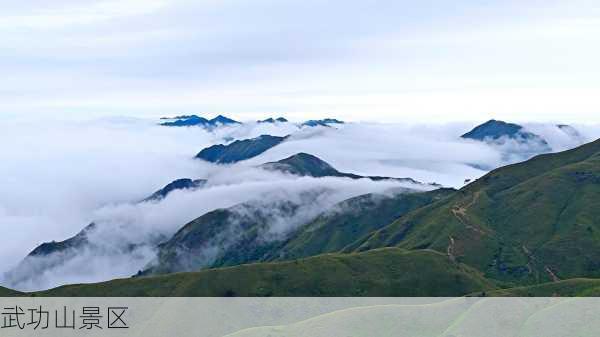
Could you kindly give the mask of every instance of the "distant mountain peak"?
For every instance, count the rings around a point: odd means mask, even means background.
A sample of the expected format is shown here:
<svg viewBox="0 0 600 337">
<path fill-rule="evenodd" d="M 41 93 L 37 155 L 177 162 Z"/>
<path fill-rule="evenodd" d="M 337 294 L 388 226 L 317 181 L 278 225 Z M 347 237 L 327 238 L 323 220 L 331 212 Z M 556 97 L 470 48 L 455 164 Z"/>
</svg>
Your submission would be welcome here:
<svg viewBox="0 0 600 337">
<path fill-rule="evenodd" d="M 536 143 L 544 151 L 549 151 L 550 147 L 545 139 L 538 135 L 525 130 L 523 126 L 517 124 L 504 122 L 499 120 L 492 119 L 482 124 L 477 126 L 470 131 L 462 135 L 461 138 L 490 142 L 490 141 L 494 142 L 504 138 L 515 140 L 521 143 L 530 142 Z"/>
<path fill-rule="evenodd" d="M 205 126 L 209 121 L 205 118 L 195 115 L 184 115 L 176 117 L 168 118 L 164 117 L 160 119 L 171 120 L 166 122 L 160 123 L 160 125 L 165 126 L 175 127 L 192 126 Z"/>
<path fill-rule="evenodd" d="M 313 155 L 301 152 L 276 162 L 267 163 L 260 166 L 268 170 L 274 170 L 297 175 L 304 176 L 320 177 L 329 176 L 339 176 L 341 173 L 328 164 L 328 163 Z"/>
<path fill-rule="evenodd" d="M 175 127 L 198 126 L 208 128 L 213 128 L 221 125 L 242 124 L 239 122 L 224 116 L 220 115 L 214 118 L 209 120 L 203 117 L 195 115 L 183 115 L 170 118 L 164 117 L 160 120 L 171 120 L 166 122 L 160 123 L 160 125 L 165 126 Z"/>
<path fill-rule="evenodd" d="M 326 177 L 336 177 L 356 179 L 369 179 L 375 181 L 391 180 L 392 181 L 406 182 L 414 184 L 425 185 L 411 178 L 398 178 L 378 176 L 365 176 L 349 173 L 340 172 L 328 163 L 321 159 L 311 154 L 301 152 L 276 162 L 270 162 L 259 166 L 262 168 L 271 171 L 276 171 L 301 176 L 308 176 L 317 178 Z M 436 184 L 429 184 L 432 186 L 440 186 Z"/>
<path fill-rule="evenodd" d="M 188 178 L 181 178 L 173 181 L 154 193 L 150 196 L 143 200 L 143 202 L 152 201 L 159 201 L 163 199 L 172 192 L 178 190 L 183 190 L 196 189 L 201 187 L 206 184 L 207 180 L 201 179 L 197 179 L 193 180 Z"/>
<path fill-rule="evenodd" d="M 88 233 L 96 229 L 97 226 L 93 221 L 74 236 L 70 238 L 60 242 L 54 241 L 43 243 L 30 252 L 27 256 L 33 257 L 46 256 L 58 252 L 62 252 L 66 250 L 74 248 L 78 248 L 82 246 L 88 242 L 87 237 Z"/>
<path fill-rule="evenodd" d="M 195 118 L 200 118 L 199 116 L 195 115 L 178 115 L 180 116 L 168 117 L 162 117 L 159 119 L 164 120 L 170 120 L 185 119 L 192 118 L 197 117 Z"/>
<path fill-rule="evenodd" d="M 268 118 L 263 120 L 259 120 L 256 122 L 261 123 L 277 123 L 275 122 L 284 123 L 289 121 L 286 118 L 282 117 L 274 118 L 270 117 Z"/>
<path fill-rule="evenodd" d="M 254 138 L 242 140 L 237 140 L 227 145 L 219 144 L 205 148 L 196 155 L 196 158 L 215 163 L 224 164 L 230 164 L 255 157 L 284 141 L 287 137 L 282 137 L 267 135 L 262 135 Z"/>
<path fill-rule="evenodd" d="M 346 123 L 342 121 L 337 119 L 329 118 L 324 118 L 326 119 L 316 120 L 309 120 L 303 123 L 302 122 L 302 126 L 306 126 L 310 127 L 321 126 L 330 127 L 331 124 L 342 124 Z"/>
<path fill-rule="evenodd" d="M 319 161 L 323 163 L 325 163 L 325 162 L 316 156 L 304 152 L 300 152 L 279 161 L 277 162 L 284 162 L 296 159 L 307 160 Z"/>
<path fill-rule="evenodd" d="M 303 151 L 281 160 L 277 163 L 294 164 L 309 164 L 317 166 L 324 168 L 335 170 L 331 165 L 316 156 L 304 152 Z"/>
<path fill-rule="evenodd" d="M 219 123 L 224 125 L 227 124 L 241 124 L 241 123 L 237 121 L 230 118 L 226 117 L 222 115 L 218 115 L 218 116 L 210 120 L 209 123 L 214 124 L 215 124 Z"/>
<path fill-rule="evenodd" d="M 486 139 L 498 139 L 504 136 L 510 137 L 515 135 L 520 132 L 523 128 L 522 126 L 517 124 L 492 119 L 484 123 L 475 127 L 475 128 L 461 136 L 463 138 L 473 139 L 482 141 Z"/>
</svg>

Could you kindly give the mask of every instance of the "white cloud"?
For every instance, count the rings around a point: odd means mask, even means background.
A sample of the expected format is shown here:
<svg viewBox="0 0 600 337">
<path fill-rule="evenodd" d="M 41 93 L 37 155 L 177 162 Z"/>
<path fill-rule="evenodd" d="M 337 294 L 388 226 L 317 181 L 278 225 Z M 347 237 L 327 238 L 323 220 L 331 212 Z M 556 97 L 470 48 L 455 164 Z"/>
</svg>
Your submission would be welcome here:
<svg viewBox="0 0 600 337">
<path fill-rule="evenodd" d="M 476 1 L 423 3 L 407 1 L 285 1 L 261 0 L 250 3 L 243 1 L 82 1 L 61 0 L 6 5 L 0 18 L 3 53 L 0 70 L 6 80 L 0 85 L 0 112 L 7 113 L 57 114 L 70 117 L 101 115 L 108 113 L 154 115 L 170 111 L 227 111 L 244 117 L 258 117 L 266 111 L 278 111 L 307 118 L 330 113 L 352 120 L 416 121 L 430 119 L 442 121 L 486 119 L 492 115 L 505 119 L 552 120 L 598 122 L 600 82 L 594 71 L 600 50 L 594 38 L 598 35 L 598 10 L 593 1 L 558 1 L 546 4 L 506 1 L 484 5 Z"/>
<path fill-rule="evenodd" d="M 11 31 L 28 30 L 39 30 L 63 28 L 74 26 L 95 24 L 105 21 L 133 16 L 144 15 L 156 12 L 168 4 L 169 0 L 121 0 L 117 1 L 113 0 L 105 0 L 101 1 L 69 3 L 60 1 L 52 2 L 52 5 L 44 4 L 38 4 L 35 9 L 22 10 L 17 9 L 15 14 L 11 13 L 9 6 L 1 17 L 0 15 L 0 28 Z"/>
<path fill-rule="evenodd" d="M 157 126 L 155 121 L 126 118 L 109 118 L 91 121 L 34 121 L 25 117 L 22 121 L 6 120 L 0 122 L 0 143 L 6 144 L 0 156 L 0 183 L 4 193 L 0 194 L 0 257 L 4 261 L 1 272 L 14 266 L 37 245 L 43 242 L 68 238 L 93 221 L 103 226 L 95 235 L 96 242 L 102 244 L 106 252 L 96 257 L 84 255 L 43 275 L 41 282 L 18 284 L 25 289 L 42 288 L 68 282 L 89 282 L 133 274 L 151 260 L 154 246 L 191 220 L 209 211 L 251 200 L 292 199 L 301 192 L 324 188 L 332 190 L 311 214 L 324 210 L 335 202 L 357 195 L 406 185 L 387 182 L 376 183 L 366 180 L 297 178 L 258 170 L 254 166 L 270 161 L 276 161 L 299 152 L 311 153 L 330 163 L 340 171 L 359 174 L 414 178 L 421 181 L 460 187 L 465 179 L 477 178 L 486 172 L 474 167 L 496 167 L 516 158 L 503 156 L 504 147 L 495 147 L 476 142 L 462 140 L 458 137 L 473 126 L 465 124 L 411 125 L 405 124 L 350 123 L 337 128 L 299 128 L 293 124 L 258 124 L 251 122 L 241 126 L 224 127 L 209 133 L 198 127 L 172 128 Z M 238 139 L 255 137 L 262 134 L 293 135 L 289 140 L 253 159 L 230 166 L 220 166 L 192 159 L 202 148 L 232 137 Z M 183 177 L 209 179 L 208 185 L 200 190 L 175 192 L 159 203 L 134 204 L 172 180 Z M 525 124 L 528 129 L 545 137 L 554 148 L 560 150 L 577 145 L 575 141 L 566 137 L 556 127 L 539 124 Z M 574 125 L 587 140 L 600 135 L 600 129 L 592 126 Z M 123 261 L 123 246 L 138 245 L 136 251 Z M 113 258 L 120 258 L 113 268 L 105 268 Z"/>
</svg>

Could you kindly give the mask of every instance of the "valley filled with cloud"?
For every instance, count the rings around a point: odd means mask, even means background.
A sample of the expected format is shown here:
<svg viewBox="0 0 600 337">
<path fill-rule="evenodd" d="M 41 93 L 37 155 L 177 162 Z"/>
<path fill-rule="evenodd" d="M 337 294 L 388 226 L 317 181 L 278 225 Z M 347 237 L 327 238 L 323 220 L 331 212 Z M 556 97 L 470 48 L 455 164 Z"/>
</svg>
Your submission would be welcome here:
<svg viewBox="0 0 600 337">
<path fill-rule="evenodd" d="M 600 127 L 589 125 L 573 125 L 567 131 L 553 124 L 522 124 L 524 129 L 542 138 L 548 148 L 540 149 L 539 144 L 507 137 L 484 141 L 460 138 L 478 123 L 423 124 L 350 123 L 310 126 L 292 122 L 247 122 L 210 127 L 169 127 L 160 125 L 158 120 L 121 117 L 79 121 L 2 120 L 0 140 L 6 147 L 1 153 L 0 182 L 4 192 L 0 197 L 0 258 L 2 262 L 0 285 L 23 290 L 45 289 L 68 283 L 92 282 L 131 276 L 151 266 L 157 260 L 157 248 L 189 222 L 211 211 L 234 207 L 235 213 L 245 209 L 243 217 L 264 217 L 266 225 L 260 228 L 258 241 L 276 241 L 344 200 L 369 193 L 392 194 L 429 190 L 439 187 L 459 188 L 495 168 L 526 159 L 543 151 L 559 151 L 575 147 L 600 136 Z M 231 144 L 237 140 L 253 139 L 262 135 L 287 136 L 283 142 L 253 157 L 230 164 L 218 164 L 195 158 L 202 149 L 218 144 Z M 313 176 L 268 169 L 262 164 L 277 162 L 299 153 L 311 154 L 344 174 Z M 33 256 L 24 264 L 23 259 L 42 242 L 61 241 L 74 236 L 92 223 L 91 230 L 86 232 L 86 244 L 78 247 L 75 254 L 67 250 Z M 180 178 L 207 180 L 201 187 L 175 190 L 156 200 L 145 199 L 169 183 Z M 236 229 L 230 226 L 214 249 L 236 244 Z M 204 266 L 214 262 L 210 257 L 219 254 L 206 248 Z M 399 179 L 369 179 L 364 176 L 411 178 L 422 184 Z"/>
</svg>

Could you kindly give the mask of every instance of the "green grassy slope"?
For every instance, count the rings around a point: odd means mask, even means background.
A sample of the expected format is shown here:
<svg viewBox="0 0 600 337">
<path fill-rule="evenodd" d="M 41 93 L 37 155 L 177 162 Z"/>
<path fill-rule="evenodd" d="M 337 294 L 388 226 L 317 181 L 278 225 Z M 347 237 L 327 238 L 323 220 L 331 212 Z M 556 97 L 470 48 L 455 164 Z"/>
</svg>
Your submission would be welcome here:
<svg viewBox="0 0 600 337">
<path fill-rule="evenodd" d="M 501 296 L 505 297 L 509 296 L 526 297 L 540 297 L 563 296 L 600 296 L 600 279 L 575 278 L 556 282 L 550 282 L 536 285 L 510 288 L 490 291 L 485 293 L 486 296 Z M 483 293 L 474 293 L 473 296 L 481 296 Z"/>
<path fill-rule="evenodd" d="M 396 248 L 387 248 L 356 254 L 330 254 L 286 262 L 252 264 L 226 268 L 206 270 L 198 272 L 115 280 L 103 283 L 65 286 L 43 292 L 32 294 L 38 296 L 457 296 L 470 293 L 494 289 L 493 284 L 486 280 L 476 271 L 463 265 L 449 261 L 445 255 L 432 251 L 407 251 Z"/>
<path fill-rule="evenodd" d="M 6 288 L 2 287 L 0 287 L 0 297 L 3 297 L 16 296 L 22 293 Z"/>
<path fill-rule="evenodd" d="M 456 191 L 452 189 L 440 189 L 432 191 L 419 193 L 410 193 L 391 195 L 368 194 L 349 199 L 336 205 L 332 211 L 325 213 L 310 223 L 302 227 L 288 239 L 284 245 L 273 252 L 269 259 L 276 260 L 292 259 L 339 251 L 351 243 L 388 224 L 408 212 L 449 196 Z"/>
<path fill-rule="evenodd" d="M 525 162 L 497 169 L 450 197 L 412 212 L 374 233 L 369 237 L 352 244 L 346 251 L 356 250 L 360 251 L 387 246 L 397 246 L 408 249 L 428 248 L 447 253 L 449 257 L 473 266 L 485 272 L 487 277 L 519 283 L 536 283 L 576 277 L 600 277 L 600 177 L 600 140 L 575 149 L 555 154 L 542 155 Z"/>
<path fill-rule="evenodd" d="M 406 205 L 406 214 L 381 228 L 381 219 L 404 206 L 392 202 L 378 211 L 364 199 L 348 200 L 346 206 L 361 210 L 338 217 L 333 213 L 322 216 L 299 232 L 282 247 L 260 246 L 261 250 L 242 242 L 248 251 L 231 248 L 237 255 L 228 255 L 220 260 L 234 263 L 250 252 L 258 262 L 260 256 L 287 259 L 342 249 L 342 253 L 320 255 L 293 261 L 252 264 L 196 272 L 117 280 L 96 284 L 67 286 L 35 294 L 50 296 L 458 296 L 467 294 L 499 296 L 587 296 L 600 295 L 600 280 L 590 279 L 600 276 L 600 157 L 600 140 L 575 149 L 555 154 L 542 155 L 525 162 L 497 169 L 459 191 L 425 200 L 422 194 Z M 197 242 L 219 232 L 221 223 L 233 215 L 220 210 L 211 213 L 201 222 L 187 224 L 176 236 L 182 242 Z M 259 226 L 245 227 L 244 239 L 253 240 L 253 233 Z M 511 289 L 497 289 L 496 284 L 500 284 Z"/>
<path fill-rule="evenodd" d="M 307 224 L 302 225 L 288 236 L 269 240 L 263 240 L 270 224 L 278 221 L 278 217 L 284 216 L 291 217 L 303 210 L 297 204 L 286 202 L 265 205 L 252 203 L 240 204 L 227 209 L 220 209 L 205 214 L 182 227 L 171 239 L 159 246 L 158 262 L 142 274 L 146 275 L 198 270 L 204 268 L 230 266 L 254 262 L 288 260 L 339 251 L 344 247 L 410 211 L 453 194 L 453 189 L 440 189 L 434 191 L 418 193 L 409 193 L 405 191 L 401 194 L 389 195 L 369 194 L 356 197 L 342 202 Z"/>
<path fill-rule="evenodd" d="M 168 240 L 159 246 L 158 259 L 151 267 L 144 271 L 142 275 L 161 274 L 189 271 L 196 271 L 204 268 L 230 266 L 262 261 L 265 255 L 274 250 L 283 243 L 276 236 L 271 240 L 262 239 L 268 234 L 269 225 L 277 221 L 279 217 L 290 219 L 302 210 L 298 204 L 286 201 L 272 203 L 250 202 L 236 205 L 226 209 L 218 209 L 205 214 L 185 225 Z"/>
</svg>

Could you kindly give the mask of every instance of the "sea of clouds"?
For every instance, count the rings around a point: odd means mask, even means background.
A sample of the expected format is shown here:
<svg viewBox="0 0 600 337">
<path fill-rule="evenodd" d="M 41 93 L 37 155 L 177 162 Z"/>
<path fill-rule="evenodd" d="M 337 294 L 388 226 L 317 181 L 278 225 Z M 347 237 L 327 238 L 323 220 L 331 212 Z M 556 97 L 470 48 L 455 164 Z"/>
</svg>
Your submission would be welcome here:
<svg viewBox="0 0 600 337">
<path fill-rule="evenodd" d="M 489 170 L 527 157 L 531 153 L 526 144 L 517 144 L 507 140 L 495 145 L 461 139 L 460 135 L 472 128 L 474 124 L 415 125 L 351 123 L 330 128 L 302 128 L 292 123 L 249 123 L 207 131 L 198 127 L 175 128 L 158 126 L 155 120 L 127 118 L 109 118 L 89 121 L 0 121 L 0 141 L 4 146 L 0 154 L 0 231 L 0 275 L 14 268 L 30 251 L 43 242 L 63 240 L 74 235 L 91 222 L 101 225 L 91 239 L 103 248 L 103 254 L 93 251 L 81 251 L 77 258 L 29 279 L 15 283 L 0 276 L 0 285 L 28 290 L 43 289 L 72 282 L 91 282 L 129 276 L 144 268 L 155 256 L 155 244 L 169 237 L 188 222 L 212 210 L 254 200 L 293 200 L 301 193 L 325 189 L 332 191 L 306 213 L 314 215 L 347 198 L 371 192 L 381 193 L 398 187 L 427 188 L 394 182 L 377 182 L 336 178 L 300 178 L 256 169 L 257 164 L 283 159 L 300 151 L 316 155 L 341 171 L 355 174 L 413 178 L 423 182 L 434 182 L 450 187 L 460 188 L 466 179 L 478 178 Z M 204 147 L 237 139 L 253 138 L 262 134 L 292 135 L 289 140 L 255 158 L 230 166 L 220 166 L 193 159 L 194 155 Z M 545 138 L 554 151 L 564 150 L 600 137 L 600 128 L 594 126 L 574 125 L 581 135 L 573 138 L 551 124 L 525 124 L 527 129 Z M 138 202 L 173 180 L 183 177 L 209 179 L 206 187 L 193 191 L 176 191 L 160 202 Z M 131 245 L 137 247 L 123 255 L 123 247 Z"/>
</svg>

